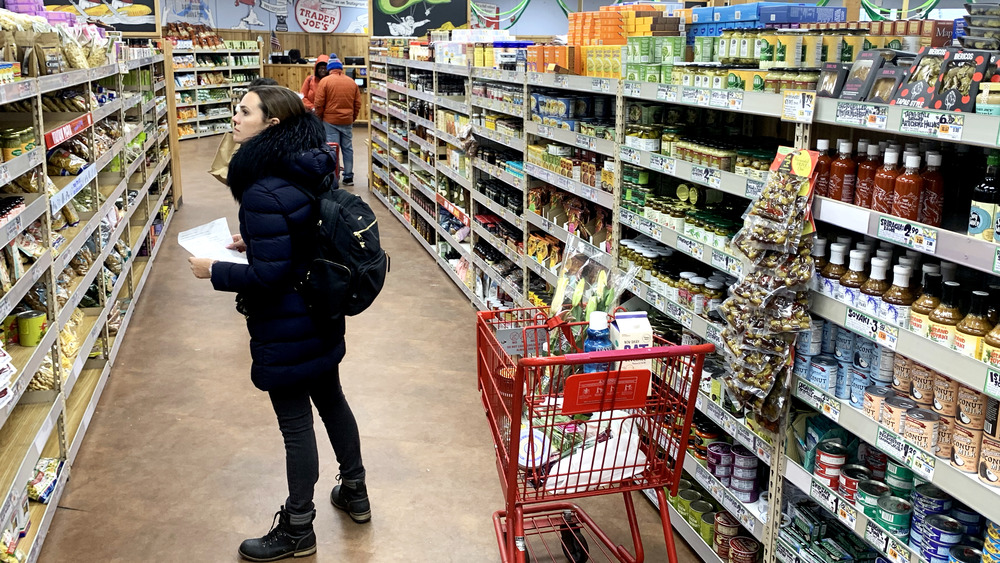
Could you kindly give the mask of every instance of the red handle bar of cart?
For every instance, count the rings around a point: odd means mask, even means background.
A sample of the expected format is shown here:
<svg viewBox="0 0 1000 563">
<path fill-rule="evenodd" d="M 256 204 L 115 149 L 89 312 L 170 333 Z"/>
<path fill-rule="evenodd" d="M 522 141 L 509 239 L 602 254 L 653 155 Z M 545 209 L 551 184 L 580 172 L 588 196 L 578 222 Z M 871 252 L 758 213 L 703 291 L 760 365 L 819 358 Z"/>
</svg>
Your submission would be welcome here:
<svg viewBox="0 0 1000 563">
<path fill-rule="evenodd" d="M 647 348 L 637 348 L 622 350 L 613 350 L 585 353 L 574 353 L 561 356 L 533 357 L 519 359 L 519 365 L 526 367 L 538 367 L 554 365 L 577 365 L 589 363 L 617 362 L 624 361 L 695 355 L 707 354 L 715 352 L 715 344 L 707 344 L 653 347 Z"/>
</svg>

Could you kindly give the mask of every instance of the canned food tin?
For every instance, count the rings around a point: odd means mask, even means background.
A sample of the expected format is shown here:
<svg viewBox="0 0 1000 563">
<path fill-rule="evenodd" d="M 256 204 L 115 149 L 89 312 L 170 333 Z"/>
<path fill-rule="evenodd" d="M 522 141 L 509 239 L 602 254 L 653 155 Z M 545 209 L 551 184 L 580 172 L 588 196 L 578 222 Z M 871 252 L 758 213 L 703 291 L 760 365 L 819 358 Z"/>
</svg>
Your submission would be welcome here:
<svg viewBox="0 0 1000 563">
<path fill-rule="evenodd" d="M 953 547 L 949 553 L 949 563 L 978 563 L 983 559 L 983 554 L 981 550 L 971 546 L 962 545 L 960 546 Z"/>
<path fill-rule="evenodd" d="M 699 534 L 706 543 L 710 545 L 714 542 L 715 533 L 714 526 L 715 512 L 709 512 L 702 515 L 702 519 L 699 528 Z"/>
<path fill-rule="evenodd" d="M 690 509 L 690 505 L 692 502 L 696 502 L 702 499 L 701 494 L 696 491 L 690 489 L 681 492 L 678 494 L 679 500 L 676 509 L 679 514 L 686 520 Z"/>
<path fill-rule="evenodd" d="M 730 485 L 732 489 L 738 489 L 744 491 L 748 491 L 757 488 L 757 482 L 756 478 L 745 479 L 741 479 L 733 477 L 731 480 L 731 485 Z"/>
<path fill-rule="evenodd" d="M 724 538 L 720 535 L 716 535 L 715 540 L 715 551 L 723 561 L 729 561 L 729 549 L 728 538 Z"/>
<path fill-rule="evenodd" d="M 668 503 L 675 508 L 676 511 L 680 492 L 682 492 L 685 490 L 691 489 L 691 481 L 684 479 L 680 479 L 678 483 L 678 495 L 668 496 Z"/>
<path fill-rule="evenodd" d="M 952 429 L 952 448 L 951 465 L 963 472 L 970 473 L 976 473 L 981 453 L 981 444 L 983 437 L 983 432 L 979 430 L 970 429 L 956 423 Z"/>
<path fill-rule="evenodd" d="M 854 351 L 856 343 L 856 336 L 852 331 L 842 329 L 837 331 L 835 352 L 834 354 L 837 360 L 843 362 L 853 362 Z"/>
<path fill-rule="evenodd" d="M 949 416 L 955 416 L 957 409 L 957 397 L 959 386 L 958 382 L 940 373 L 935 373 L 932 407 L 934 411 L 942 415 Z"/>
<path fill-rule="evenodd" d="M 732 448 L 732 450 L 734 457 L 734 466 L 741 468 L 756 468 L 758 464 L 758 460 L 754 453 L 747 448 L 741 445 L 737 445 Z"/>
<path fill-rule="evenodd" d="M 840 476 L 826 476 L 816 473 L 814 475 L 814 479 L 830 489 L 835 489 L 838 485 Z"/>
<path fill-rule="evenodd" d="M 908 396 L 911 389 L 911 361 L 907 358 L 898 354 L 894 356 L 893 369 L 893 388 L 898 394 Z"/>
<path fill-rule="evenodd" d="M 912 526 L 910 529 L 910 539 L 909 546 L 915 547 L 923 545 L 923 538 L 917 526 Z"/>
<path fill-rule="evenodd" d="M 755 488 L 750 490 L 743 490 L 731 488 L 733 494 L 740 502 L 745 503 L 753 503 L 757 501 L 759 495 L 759 491 Z"/>
<path fill-rule="evenodd" d="M 796 354 L 793 364 L 793 375 L 802 380 L 810 381 L 810 372 L 813 356 L 809 355 Z"/>
<path fill-rule="evenodd" d="M 920 544 L 923 548 L 921 552 L 927 559 L 938 558 L 943 558 L 947 559 L 952 548 L 956 546 L 958 542 L 952 543 L 943 543 L 931 541 L 926 539 L 926 535 L 925 538 Z"/>
<path fill-rule="evenodd" d="M 951 460 L 953 445 L 953 441 L 955 422 L 955 417 L 950 417 L 941 415 L 938 426 L 938 438 L 937 445 L 935 449 L 935 456 Z"/>
<path fill-rule="evenodd" d="M 958 543 L 964 534 L 965 526 L 961 523 L 953 518 L 942 514 L 933 514 L 924 519 L 924 524 L 923 533 L 925 542 L 935 542 L 941 544 L 949 544 L 954 545 Z"/>
<path fill-rule="evenodd" d="M 918 506 L 928 509 L 927 511 L 931 513 L 939 513 L 951 510 L 953 503 L 953 498 L 939 487 L 931 483 L 927 483 L 916 486 L 911 499 L 916 510 Z"/>
<path fill-rule="evenodd" d="M 720 535 L 727 536 L 734 536 L 739 532 L 740 524 L 738 520 L 729 513 L 724 511 L 716 513 L 714 522 L 715 528 L 715 532 Z"/>
<path fill-rule="evenodd" d="M 703 517 L 706 514 L 712 512 L 713 508 L 712 504 L 703 500 L 699 500 L 691 503 L 689 507 L 687 518 L 688 523 L 694 528 L 699 527 Z"/>
<path fill-rule="evenodd" d="M 891 386 L 893 377 L 894 368 L 895 352 L 887 347 L 882 346 L 878 346 L 877 351 L 877 362 L 873 366 L 871 373 L 873 378 L 886 383 L 887 386 Z"/>
<path fill-rule="evenodd" d="M 888 398 L 895 396 L 895 392 L 891 388 L 873 385 L 869 385 L 865 390 L 865 394 L 863 406 L 863 410 L 866 416 L 877 422 L 881 422 L 882 403 Z"/>
<path fill-rule="evenodd" d="M 908 500 L 893 496 L 882 496 L 878 502 L 878 511 L 876 517 L 879 523 L 891 526 L 898 527 L 909 526 L 912 512 L 912 505 Z"/>
<path fill-rule="evenodd" d="M 851 406 L 858 408 L 862 408 L 864 404 L 865 390 L 869 385 L 870 382 L 868 373 L 852 367 L 851 371 L 850 402 Z"/>
<path fill-rule="evenodd" d="M 837 398 L 846 400 L 850 400 L 851 374 L 850 362 L 840 361 L 838 364 L 838 368 L 834 393 Z"/>
<path fill-rule="evenodd" d="M 830 355 L 835 354 L 837 333 L 841 330 L 845 330 L 847 329 L 842 329 L 835 324 L 829 321 L 824 321 L 822 336 L 821 354 Z"/>
<path fill-rule="evenodd" d="M 716 465 L 709 462 L 708 467 L 711 474 L 716 477 L 731 477 L 733 473 L 733 465 Z"/>
<path fill-rule="evenodd" d="M 906 412 L 903 436 L 908 441 L 920 449 L 929 452 L 933 452 L 937 444 L 938 432 L 938 427 L 940 415 L 929 410 L 921 408 L 913 408 Z"/>
<path fill-rule="evenodd" d="M 912 482 L 913 478 L 912 470 L 906 466 L 890 458 L 887 461 L 886 478 L 894 478 L 900 481 L 907 481 Z M 912 488 L 912 486 L 907 488 Z"/>
<path fill-rule="evenodd" d="M 732 445 L 722 442 L 716 442 L 709 445 L 707 450 L 708 454 L 708 459 L 713 463 L 717 465 L 732 465 L 733 461 Z"/>
<path fill-rule="evenodd" d="M 816 448 L 816 462 L 831 465 L 843 465 L 846 461 L 848 453 L 848 449 L 833 440 L 826 440 L 819 443 Z"/>
<path fill-rule="evenodd" d="M 898 434 L 902 434 L 904 429 L 905 413 L 910 409 L 918 406 L 916 402 L 906 397 L 898 396 L 894 396 L 885 400 L 882 405 L 882 410 L 880 418 L 882 424 L 886 426 Z"/>
<path fill-rule="evenodd" d="M 853 356 L 852 364 L 854 368 L 861 370 L 867 373 L 874 368 L 878 346 L 875 342 L 866 338 L 862 338 L 856 340 L 855 352 Z"/>
<path fill-rule="evenodd" d="M 836 357 L 825 355 L 820 355 L 813 358 L 810 368 L 810 374 L 809 381 L 822 390 L 828 391 L 834 391 L 836 384 L 838 367 L 839 367 Z"/>
<path fill-rule="evenodd" d="M 853 503 L 855 499 L 855 493 L 857 492 L 860 482 L 870 480 L 871 476 L 871 471 L 866 467 L 859 465 L 847 465 L 843 468 L 839 483 L 839 493 Z"/>
<path fill-rule="evenodd" d="M 796 343 L 795 348 L 797 355 L 806 355 L 810 356 L 817 355 L 822 353 L 822 348 L 824 328 L 824 321 L 821 319 L 812 319 L 809 330 L 799 333 Z"/>
<path fill-rule="evenodd" d="M 957 406 L 956 423 L 965 427 L 978 430 L 983 430 L 986 412 L 986 402 L 984 394 L 971 388 L 964 386 L 960 386 L 957 395 Z"/>
<path fill-rule="evenodd" d="M 953 502 L 951 509 L 950 515 L 957 520 L 964 523 L 976 525 L 978 527 L 982 519 L 979 513 L 958 502 Z"/>
<path fill-rule="evenodd" d="M 935 372 L 925 365 L 915 362 L 911 360 L 910 377 L 911 375 L 911 386 L 910 397 L 921 406 L 931 406 L 933 400 L 933 396 Z"/>
<path fill-rule="evenodd" d="M 862 506 L 865 514 L 870 517 L 876 517 L 878 506 L 878 499 L 889 494 L 889 487 L 883 483 L 873 480 L 868 480 L 859 482 L 855 496 L 856 502 Z"/>
<path fill-rule="evenodd" d="M 984 425 L 984 434 L 994 438 L 1000 438 L 1000 401 L 987 395 L 986 400 L 986 413 Z"/>
<path fill-rule="evenodd" d="M 757 473 L 757 467 L 751 468 L 736 467 L 733 471 L 732 476 L 735 479 L 745 480 L 756 479 Z"/>
<path fill-rule="evenodd" d="M 979 468 L 979 476 L 980 480 L 988 485 L 995 487 L 1000 486 L 1000 442 L 992 438 L 983 437 L 981 442 Z"/>
<path fill-rule="evenodd" d="M 760 549 L 760 544 L 751 538 L 743 537 L 736 537 L 729 540 L 730 563 L 755 563 Z"/>
</svg>

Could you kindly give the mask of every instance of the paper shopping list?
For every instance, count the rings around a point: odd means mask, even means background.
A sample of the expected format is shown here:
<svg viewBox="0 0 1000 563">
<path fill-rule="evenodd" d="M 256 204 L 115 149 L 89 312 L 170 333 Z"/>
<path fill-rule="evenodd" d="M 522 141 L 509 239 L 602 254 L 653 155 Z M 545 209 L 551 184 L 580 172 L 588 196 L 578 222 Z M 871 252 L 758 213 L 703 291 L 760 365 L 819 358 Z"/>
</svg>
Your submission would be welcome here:
<svg viewBox="0 0 1000 563">
<path fill-rule="evenodd" d="M 178 243 L 195 257 L 208 258 L 219 261 L 243 264 L 249 264 L 245 254 L 225 248 L 234 241 L 229 229 L 227 219 L 223 217 L 203 225 L 178 233 Z"/>
</svg>

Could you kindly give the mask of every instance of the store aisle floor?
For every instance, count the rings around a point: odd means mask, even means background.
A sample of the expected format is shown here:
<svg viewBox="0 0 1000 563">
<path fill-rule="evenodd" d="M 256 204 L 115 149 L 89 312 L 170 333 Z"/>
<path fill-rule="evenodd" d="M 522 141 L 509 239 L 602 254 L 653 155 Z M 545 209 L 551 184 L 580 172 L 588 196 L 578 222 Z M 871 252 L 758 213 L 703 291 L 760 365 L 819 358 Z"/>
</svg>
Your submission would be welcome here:
<svg viewBox="0 0 1000 563">
<path fill-rule="evenodd" d="M 207 175 L 219 138 L 181 142 L 184 198 L 153 269 L 82 447 L 39 561 L 190 562 L 237 561 L 236 548 L 244 538 L 265 533 L 286 494 L 281 437 L 267 395 L 252 387 L 245 322 L 234 308 L 232 295 L 214 292 L 209 282 L 192 277 L 185 252 L 176 243 L 177 232 L 226 215 L 232 230 L 237 229 L 236 206 L 226 188 Z M 369 525 L 357 525 L 329 504 L 328 496 L 338 472 L 329 442 L 320 434 L 321 477 L 316 489 L 318 554 L 298 561 L 393 562 L 483 562 L 500 560 L 490 515 L 503 504 L 491 440 L 476 387 L 474 312 L 466 299 L 411 236 L 376 199 L 383 244 L 392 256 L 392 271 L 385 289 L 373 309 L 348 321 L 347 356 L 341 368 L 345 391 L 358 419 L 374 517 Z M 629 542 L 620 496 L 589 500 L 583 504 L 612 537 Z M 656 512 L 643 497 L 634 497 L 649 561 L 667 561 Z M 367 133 L 355 132 L 356 192 L 367 193 Z M 685 563 L 698 560 L 678 536 L 679 559 Z"/>
</svg>

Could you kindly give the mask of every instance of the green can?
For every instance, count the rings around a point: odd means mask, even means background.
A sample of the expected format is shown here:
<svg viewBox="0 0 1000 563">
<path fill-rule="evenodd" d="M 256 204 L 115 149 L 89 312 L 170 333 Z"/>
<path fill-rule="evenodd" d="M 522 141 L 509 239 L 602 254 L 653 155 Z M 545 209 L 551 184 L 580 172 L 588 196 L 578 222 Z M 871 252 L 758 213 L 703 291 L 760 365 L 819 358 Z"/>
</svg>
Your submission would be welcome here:
<svg viewBox="0 0 1000 563">
<path fill-rule="evenodd" d="M 676 508 L 677 512 L 686 520 L 688 520 L 688 515 L 690 512 L 690 507 L 691 503 L 701 501 L 701 494 L 691 489 L 689 489 L 678 493 L 679 499 Z"/>
<path fill-rule="evenodd" d="M 709 545 L 713 545 L 715 534 L 714 526 L 716 512 L 709 512 L 702 515 L 702 517 L 699 528 L 700 537 Z"/>
<path fill-rule="evenodd" d="M 680 479 L 678 486 L 678 496 L 670 496 L 669 491 L 665 491 L 668 499 L 668 503 L 678 511 L 678 502 L 680 493 L 686 490 L 691 489 L 692 485 L 690 481 L 685 479 Z"/>
<path fill-rule="evenodd" d="M 876 515 L 876 522 L 887 528 L 890 532 L 894 532 L 900 528 L 905 528 L 908 534 L 912 512 L 912 503 L 902 498 L 890 495 L 887 495 L 879 498 L 878 503 L 878 511 Z"/>
<path fill-rule="evenodd" d="M 886 483 L 892 485 L 890 478 L 893 478 L 899 482 L 906 481 L 913 482 L 913 473 L 911 469 L 889 457 L 888 457 L 886 471 Z"/>
<path fill-rule="evenodd" d="M 882 482 L 871 480 L 866 480 L 859 483 L 857 491 L 855 495 L 855 500 L 863 509 L 864 514 L 870 518 L 875 518 L 878 511 L 878 502 L 879 498 L 890 494 L 890 488 Z"/>
<path fill-rule="evenodd" d="M 699 529 L 704 515 L 712 512 L 714 508 L 712 504 L 703 500 L 699 500 L 691 503 L 688 511 L 687 520 L 693 529 Z"/>
</svg>

